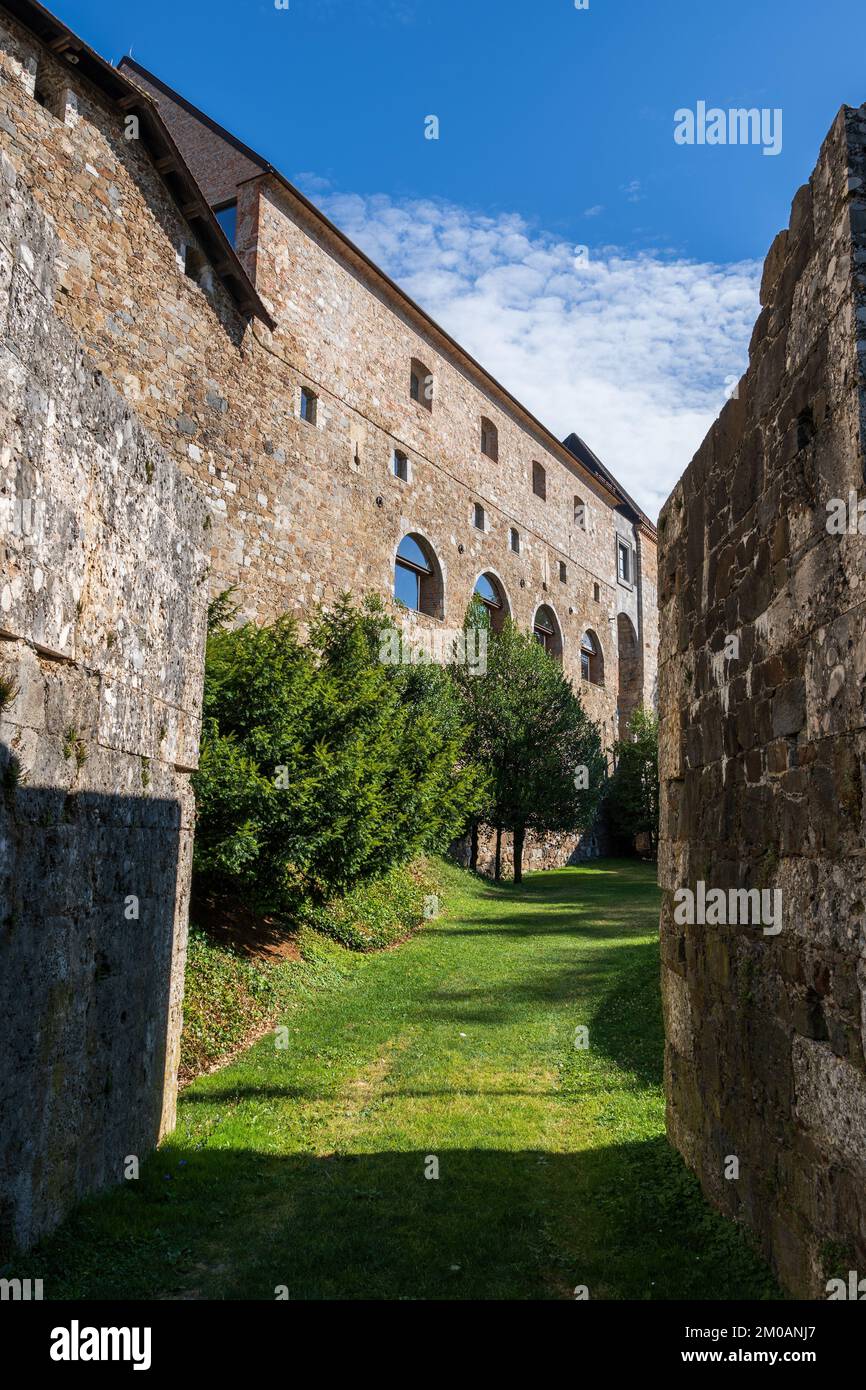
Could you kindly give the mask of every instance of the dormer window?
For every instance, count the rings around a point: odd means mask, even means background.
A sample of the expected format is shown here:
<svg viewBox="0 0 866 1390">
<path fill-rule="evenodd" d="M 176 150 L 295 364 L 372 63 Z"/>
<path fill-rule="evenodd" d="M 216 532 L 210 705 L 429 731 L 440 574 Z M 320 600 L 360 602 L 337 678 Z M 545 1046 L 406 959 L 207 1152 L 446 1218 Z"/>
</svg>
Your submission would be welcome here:
<svg viewBox="0 0 866 1390">
<path fill-rule="evenodd" d="M 232 200 L 214 208 L 216 219 L 230 244 L 234 247 L 236 243 L 237 223 L 237 200 Z"/>
</svg>

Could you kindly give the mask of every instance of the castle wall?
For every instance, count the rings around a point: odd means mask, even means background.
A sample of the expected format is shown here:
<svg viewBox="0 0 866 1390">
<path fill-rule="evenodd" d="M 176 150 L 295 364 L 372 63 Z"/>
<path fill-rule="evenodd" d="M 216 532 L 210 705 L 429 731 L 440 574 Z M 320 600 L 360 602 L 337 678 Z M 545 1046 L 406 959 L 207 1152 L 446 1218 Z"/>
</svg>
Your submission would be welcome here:
<svg viewBox="0 0 866 1390">
<path fill-rule="evenodd" d="M 394 554 L 403 535 L 412 528 L 426 538 L 441 567 L 445 602 L 438 619 L 417 617 L 421 629 L 459 629 L 478 574 L 486 570 L 497 575 L 515 619 L 528 628 L 540 603 L 551 605 L 562 629 L 564 668 L 580 681 L 579 641 L 588 627 L 597 634 L 604 654 L 605 687 L 583 683 L 584 702 L 610 742 L 615 734 L 617 690 L 616 612 L 629 608 L 640 636 L 646 693 L 655 683 L 654 545 L 614 511 L 606 494 L 537 430 L 393 298 L 269 175 L 240 183 L 239 251 L 278 322 L 276 332 L 240 319 L 212 274 L 197 284 L 182 273 L 182 249 L 193 238 L 144 151 L 124 139 L 122 118 L 92 89 L 81 90 L 75 129 L 58 122 L 32 101 L 20 74 L 3 89 L 15 133 L 9 155 L 32 183 L 35 196 L 56 225 L 60 248 L 60 311 L 163 447 L 200 484 L 211 510 L 212 592 L 236 584 L 244 615 L 264 620 L 286 610 L 305 620 L 315 603 L 332 601 L 341 591 L 392 593 Z M 626 529 L 642 555 L 641 591 L 616 585 L 615 529 Z M 419 356 L 435 377 L 433 413 L 409 397 L 409 363 Z M 499 464 L 479 452 L 482 413 L 499 428 Z M 186 149 L 192 166 L 211 182 L 221 161 L 212 152 Z M 302 385 L 320 397 L 316 426 L 299 418 Z M 535 458 L 547 469 L 547 502 L 532 494 L 531 468 Z M 411 467 L 409 483 L 392 476 L 393 449 L 405 450 Z M 590 507 L 587 532 L 573 526 L 574 496 Z M 484 534 L 471 524 L 476 500 L 489 514 Z M 511 525 L 521 533 L 521 555 L 508 549 Z M 188 143 L 189 116 L 173 134 Z M 42 54 L 43 70 L 59 65 Z"/>
<path fill-rule="evenodd" d="M 822 149 L 815 173 L 794 199 L 790 227 L 775 240 L 767 258 L 748 372 L 669 499 L 660 518 L 662 840 L 659 871 L 664 893 L 661 934 L 669 1134 L 716 1205 L 752 1228 L 785 1285 L 800 1297 L 822 1297 L 829 1276 L 866 1266 L 866 1144 L 864 810 L 866 631 L 863 534 L 854 533 L 829 533 L 827 503 L 863 494 L 866 348 L 866 109 L 842 109 Z M 744 888 L 781 893 L 780 931 L 775 932 L 773 896 L 764 915 L 725 925 L 682 921 L 688 905 L 678 891 Z"/>
<path fill-rule="evenodd" d="M 188 774 L 197 764 L 207 587 L 206 510 L 195 486 L 182 475 L 82 347 L 57 310 L 65 248 L 5 149 L 10 136 L 8 114 L 0 114 L 5 147 L 0 154 L 0 866 L 0 1263 L 12 1242 L 25 1247 L 57 1223 L 74 1200 L 128 1175 L 128 1158 L 142 1158 L 174 1121 L 194 809 Z"/>
</svg>

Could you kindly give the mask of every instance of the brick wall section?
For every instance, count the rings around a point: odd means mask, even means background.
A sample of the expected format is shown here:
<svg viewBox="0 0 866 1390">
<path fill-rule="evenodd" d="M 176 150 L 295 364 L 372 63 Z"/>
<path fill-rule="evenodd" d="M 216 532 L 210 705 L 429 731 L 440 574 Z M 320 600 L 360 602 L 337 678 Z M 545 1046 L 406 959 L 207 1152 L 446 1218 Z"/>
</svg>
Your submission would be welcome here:
<svg viewBox="0 0 866 1390">
<path fill-rule="evenodd" d="M 107 1183 L 122 1181 L 127 1156 L 142 1157 L 174 1123 L 194 808 L 188 774 L 197 764 L 207 586 L 207 511 L 198 491 L 144 429 L 126 401 L 97 369 L 55 310 L 63 248 L 5 151 L 0 163 L 0 674 L 15 693 L 0 715 L 0 1263 L 10 1243 L 26 1246 L 57 1223 L 72 1202 Z"/>
<path fill-rule="evenodd" d="M 866 1064 L 864 1060 L 864 801 L 866 621 L 863 592 L 864 537 L 828 535 L 826 502 L 863 492 L 866 222 L 866 109 L 842 109 L 822 149 L 815 173 L 794 199 L 790 227 L 776 239 L 767 258 L 748 372 L 670 498 L 660 518 L 662 787 L 662 942 L 669 1134 L 716 1204 L 752 1229 L 787 1287 L 798 1296 L 821 1297 L 832 1272 L 866 1268 Z M 674 919 L 674 893 L 701 881 L 709 888 L 764 887 L 782 891 L 783 931 L 765 936 L 760 925 L 679 926 Z M 740 1158 L 739 1180 L 723 1176 L 728 1155 Z M 739 637 L 739 659 L 725 659 L 725 640 Z"/>
</svg>

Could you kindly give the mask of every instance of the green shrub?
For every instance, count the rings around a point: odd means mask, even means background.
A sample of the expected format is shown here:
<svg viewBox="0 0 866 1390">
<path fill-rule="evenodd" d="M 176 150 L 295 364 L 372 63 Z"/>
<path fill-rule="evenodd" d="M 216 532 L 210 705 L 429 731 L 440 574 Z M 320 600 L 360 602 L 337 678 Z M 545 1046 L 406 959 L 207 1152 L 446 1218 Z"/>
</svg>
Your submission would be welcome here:
<svg viewBox="0 0 866 1390">
<path fill-rule="evenodd" d="M 345 596 L 331 611 L 317 614 L 307 644 L 300 641 L 295 624 L 285 617 L 263 628 L 249 623 L 231 631 L 226 625 L 226 605 L 222 604 L 208 639 L 201 759 L 194 781 L 198 810 L 194 865 L 199 875 L 242 894 L 260 911 L 296 914 L 308 901 L 318 905 L 379 877 L 421 853 L 441 851 L 461 833 L 483 799 L 484 777 L 465 752 L 469 733 L 449 672 L 437 666 L 391 666 L 380 659 L 384 632 L 394 627 L 380 601 L 371 599 L 359 610 Z"/>
<path fill-rule="evenodd" d="M 417 930 L 429 917 L 437 915 L 437 905 L 430 900 L 438 897 L 439 880 L 428 861 L 420 861 L 408 866 L 397 866 L 380 879 L 360 885 L 343 897 L 307 909 L 305 919 L 315 930 L 353 950 L 367 951 L 391 946 Z"/>
</svg>

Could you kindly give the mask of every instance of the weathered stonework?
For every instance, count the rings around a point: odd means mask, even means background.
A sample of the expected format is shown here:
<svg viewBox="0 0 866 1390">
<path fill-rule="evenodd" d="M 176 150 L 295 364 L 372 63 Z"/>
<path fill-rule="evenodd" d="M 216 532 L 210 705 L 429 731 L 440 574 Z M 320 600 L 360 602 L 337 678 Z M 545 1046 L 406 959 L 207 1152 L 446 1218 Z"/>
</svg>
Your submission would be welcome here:
<svg viewBox="0 0 866 1390">
<path fill-rule="evenodd" d="M 866 1271 L 866 1060 L 866 914 L 864 790 L 866 638 L 864 534 L 829 534 L 827 503 L 864 494 L 866 327 L 866 112 L 843 107 L 821 151 L 815 173 L 794 199 L 790 227 L 774 241 L 766 263 L 748 371 L 666 505 L 659 522 L 661 631 L 660 682 L 662 807 L 661 882 L 665 891 L 661 934 L 669 1133 L 715 1203 L 753 1229 L 784 1284 L 800 1297 L 822 1297 L 833 1266 Z M 675 892 L 701 883 L 709 889 L 765 888 L 782 892 L 782 931 L 767 934 L 761 925 L 679 925 Z M 739 1159 L 739 1177 L 724 1176 L 730 1155 Z"/>
<path fill-rule="evenodd" d="M 0 164 L 0 668 L 9 698 L 0 714 L 0 1246 L 27 1245 L 57 1222 L 74 1199 L 124 1176 L 124 1159 L 144 1155 L 173 1123 L 186 939 L 193 808 L 188 772 L 197 765 L 207 583 L 206 510 L 197 490 L 140 425 L 129 406 L 89 359 L 55 310 L 58 237 L 4 152 Z"/>
<path fill-rule="evenodd" d="M 212 591 L 236 584 L 245 615 L 262 620 L 288 610 L 304 621 L 314 605 L 348 590 L 393 594 L 396 546 L 409 530 L 423 537 L 436 558 L 443 593 L 438 614 L 415 619 L 420 628 L 459 629 L 479 574 L 494 575 L 512 615 L 528 629 L 540 605 L 550 606 L 559 625 L 565 670 L 580 683 L 580 641 L 588 630 L 596 635 L 603 659 L 603 682 L 582 681 L 584 703 L 610 745 L 617 732 L 617 703 L 653 702 L 656 688 L 655 532 L 587 452 L 571 452 L 540 425 L 262 160 L 132 67 L 122 69 L 154 96 L 209 204 L 238 197 L 237 253 L 275 320 L 274 328 L 242 316 L 210 266 L 193 280 L 183 273 L 184 248 L 197 241 L 145 148 L 123 138 L 125 114 L 91 83 L 81 81 L 15 24 L 8 24 L 2 89 L 6 150 L 57 229 L 62 292 L 59 309 L 98 365 L 128 399 L 143 423 L 203 489 L 212 513 Z M 49 82 L 76 88 L 76 123 L 63 122 L 31 99 L 36 70 Z M 432 412 L 409 398 L 411 359 L 423 361 L 435 380 Z M 616 535 L 631 545 L 637 572 L 629 584 L 617 579 Z M 499 429 L 498 461 L 480 453 L 481 416 Z M 302 386 L 319 397 L 316 425 L 299 418 Z M 532 494 L 532 462 L 546 468 L 547 499 Z M 630 686 L 620 690 L 619 633 L 631 634 L 624 666 Z M 408 455 L 409 481 L 393 476 L 394 449 Z M 575 497 L 588 509 L 586 529 L 574 522 Z M 488 515 L 484 532 L 472 525 L 476 501 Z M 510 527 L 521 533 L 520 554 L 509 548 Z"/>
<path fill-rule="evenodd" d="M 0 4 L 0 499 L 4 504 L 0 585 L 0 669 L 18 692 L 0 721 L 5 798 L 0 818 L 0 1004 L 4 1009 L 0 1106 L 0 1229 L 24 1245 L 55 1223 L 74 1198 L 121 1176 L 124 1157 L 143 1154 L 172 1122 L 193 811 L 187 777 L 197 758 L 205 592 L 236 588 L 244 616 L 263 621 L 286 611 L 306 622 L 314 605 L 348 590 L 393 595 L 396 546 L 408 532 L 422 537 L 436 561 L 437 610 L 410 619 L 421 632 L 459 630 L 478 575 L 493 574 L 511 614 L 528 630 L 543 603 L 555 614 L 563 662 L 610 745 L 621 708 L 656 695 L 655 531 L 580 440 L 557 440 L 270 167 L 160 89 L 158 112 L 140 70 L 121 76 L 40 7 L 15 0 L 15 16 Z M 411 359 L 423 361 L 435 380 L 432 412 L 409 397 Z M 212 209 L 233 195 L 239 202 L 235 249 L 222 237 Z M 591 631 L 599 644 L 593 679 L 581 682 L 580 642 Z M 538 847 L 539 862 L 564 862 L 576 848 L 565 841 Z M 499 430 L 496 461 L 480 452 L 482 416 Z M 617 576 L 617 539 L 628 542 L 633 560 L 627 582 Z M 315 425 L 300 417 L 302 388 L 319 397 Z M 546 469 L 546 498 L 533 493 L 534 463 Z M 406 452 L 408 478 L 393 474 L 394 449 Z M 473 525 L 475 503 L 486 509 L 484 530 Z M 511 526 L 520 532 L 519 555 L 508 544 Z M 620 664 L 619 633 L 631 636 Z"/>
</svg>

